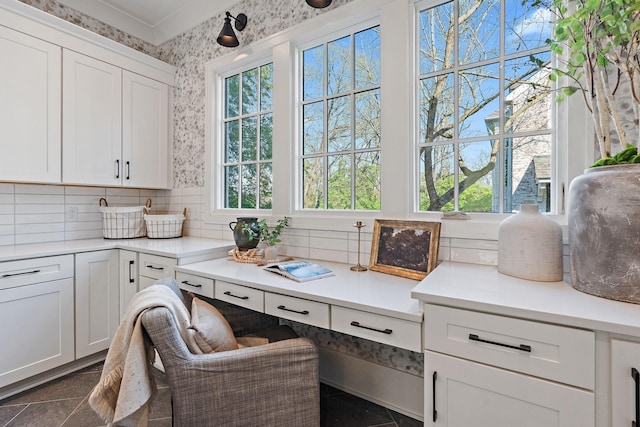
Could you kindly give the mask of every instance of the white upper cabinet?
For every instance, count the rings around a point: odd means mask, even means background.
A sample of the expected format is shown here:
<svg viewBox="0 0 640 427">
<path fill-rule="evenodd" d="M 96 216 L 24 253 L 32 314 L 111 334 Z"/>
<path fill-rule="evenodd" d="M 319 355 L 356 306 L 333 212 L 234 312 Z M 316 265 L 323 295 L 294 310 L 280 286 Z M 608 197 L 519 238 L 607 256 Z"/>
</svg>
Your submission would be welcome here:
<svg viewBox="0 0 640 427">
<path fill-rule="evenodd" d="M 61 183 L 61 48 L 55 45 L 7 28 L 0 26 L 0 100 L 0 127 L 2 134 L 0 141 L 0 181 L 15 181 L 45 183 Z"/>
<path fill-rule="evenodd" d="M 146 77 L 124 70 L 123 75 L 122 133 L 123 171 L 123 185 L 130 187 L 166 188 L 168 184 L 168 171 L 169 167 L 168 158 L 169 102 L 168 85 Z"/>
<path fill-rule="evenodd" d="M 63 182 L 70 184 L 105 185 L 109 186 L 121 184 L 122 168 L 121 146 L 122 70 L 112 65 L 68 50 L 63 51 Z"/>
<path fill-rule="evenodd" d="M 148 188 L 170 188 L 170 158 L 168 141 L 171 115 L 169 89 L 174 84 L 175 67 L 20 2 L 0 2 L 0 130 L 0 181 Z"/>
<path fill-rule="evenodd" d="M 168 188 L 168 146 L 169 110 L 168 85 L 78 53 L 64 50 L 63 93 L 63 183 L 74 184 L 158 188 Z"/>
</svg>

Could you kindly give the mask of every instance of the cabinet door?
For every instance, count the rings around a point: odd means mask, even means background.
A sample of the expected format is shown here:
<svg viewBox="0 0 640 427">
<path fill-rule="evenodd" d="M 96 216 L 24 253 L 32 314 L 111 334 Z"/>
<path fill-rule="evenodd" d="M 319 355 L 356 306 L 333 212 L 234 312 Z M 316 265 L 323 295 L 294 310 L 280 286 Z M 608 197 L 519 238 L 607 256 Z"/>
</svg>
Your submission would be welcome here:
<svg viewBox="0 0 640 427">
<path fill-rule="evenodd" d="M 124 70 L 123 75 L 123 185 L 133 187 L 168 188 L 168 131 L 169 127 L 168 100 L 168 85 Z"/>
<path fill-rule="evenodd" d="M 108 250 L 76 254 L 76 358 L 80 358 L 108 348 L 119 324 L 119 300 L 118 250 Z"/>
<path fill-rule="evenodd" d="M 0 341 L 2 345 L 0 361 L 0 388 L 10 384 L 57 367 L 74 360 L 73 278 L 63 279 L 0 290 Z"/>
<path fill-rule="evenodd" d="M 138 263 L 138 254 L 132 251 L 120 250 L 119 253 L 120 266 L 119 270 L 120 278 L 120 319 L 122 319 L 127 309 L 129 303 L 133 297 L 139 290 Z"/>
<path fill-rule="evenodd" d="M 481 427 L 534 427 L 547 426 L 570 427 L 585 427 L 594 426 L 595 406 L 593 393 L 583 390 L 453 357 L 425 351 L 425 425 L 460 427 L 476 426 Z"/>
<path fill-rule="evenodd" d="M 634 421 L 636 426 L 640 426 L 640 419 L 638 419 L 640 392 L 640 343 L 636 343 L 622 340 L 611 339 L 611 426 L 616 426 L 631 427 Z"/>
<path fill-rule="evenodd" d="M 121 141 L 122 70 L 117 67 L 71 51 L 63 50 L 63 182 L 73 184 L 102 185 L 120 185 L 122 176 Z"/>
<path fill-rule="evenodd" d="M 0 127 L 2 134 L 0 141 L 0 181 L 12 181 L 54 183 L 61 183 L 61 48 L 52 44 L 0 26 L 0 55 L 3 59 L 3 64 L 0 68 Z"/>
</svg>

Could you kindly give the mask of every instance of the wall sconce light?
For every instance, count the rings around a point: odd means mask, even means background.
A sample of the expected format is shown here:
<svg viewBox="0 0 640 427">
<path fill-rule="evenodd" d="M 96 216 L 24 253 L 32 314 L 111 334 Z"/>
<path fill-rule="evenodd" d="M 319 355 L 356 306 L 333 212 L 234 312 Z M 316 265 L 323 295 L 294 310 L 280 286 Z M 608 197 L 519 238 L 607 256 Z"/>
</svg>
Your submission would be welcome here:
<svg viewBox="0 0 640 427">
<path fill-rule="evenodd" d="M 217 39 L 217 43 L 225 47 L 236 47 L 240 44 L 233 29 L 231 25 L 231 18 L 235 19 L 235 26 L 236 30 L 241 31 L 246 27 L 247 22 L 248 18 L 245 14 L 241 13 L 234 17 L 227 10 L 223 27 Z"/>
<path fill-rule="evenodd" d="M 332 0 L 306 0 L 306 3 L 310 6 L 316 8 L 324 8 L 329 6 L 332 2 Z"/>
</svg>

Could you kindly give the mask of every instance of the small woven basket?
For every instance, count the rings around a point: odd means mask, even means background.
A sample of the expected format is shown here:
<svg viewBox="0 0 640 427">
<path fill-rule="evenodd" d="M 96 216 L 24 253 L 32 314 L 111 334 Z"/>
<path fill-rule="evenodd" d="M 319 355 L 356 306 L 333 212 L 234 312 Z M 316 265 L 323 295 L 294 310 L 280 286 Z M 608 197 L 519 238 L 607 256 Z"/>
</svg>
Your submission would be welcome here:
<svg viewBox="0 0 640 427">
<path fill-rule="evenodd" d="M 186 208 L 183 209 L 183 214 L 150 215 L 145 212 L 144 219 L 146 223 L 147 237 L 151 239 L 164 239 L 181 237 L 184 220 L 186 219 Z"/>
<path fill-rule="evenodd" d="M 103 235 L 104 239 L 129 239 L 143 237 L 147 235 L 144 219 L 144 215 L 145 209 L 150 209 L 151 205 L 151 199 L 147 199 L 145 206 L 125 207 L 109 207 L 106 198 L 100 198 L 99 202 L 100 210 L 102 215 Z"/>
</svg>

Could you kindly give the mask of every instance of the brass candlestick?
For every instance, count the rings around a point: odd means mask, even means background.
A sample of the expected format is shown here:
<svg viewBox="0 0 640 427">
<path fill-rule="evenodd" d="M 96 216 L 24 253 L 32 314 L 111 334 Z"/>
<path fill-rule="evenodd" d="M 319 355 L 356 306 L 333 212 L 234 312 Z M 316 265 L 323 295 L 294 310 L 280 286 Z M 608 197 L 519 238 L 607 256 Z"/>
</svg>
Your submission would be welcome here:
<svg viewBox="0 0 640 427">
<path fill-rule="evenodd" d="M 350 267 L 350 270 L 359 272 L 366 271 L 368 269 L 360 264 L 360 251 L 361 233 L 361 229 L 366 226 L 364 225 L 363 225 L 361 221 L 357 221 L 355 225 L 354 226 L 358 228 L 358 260 L 357 265 Z"/>
</svg>

